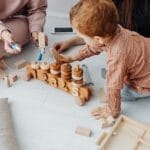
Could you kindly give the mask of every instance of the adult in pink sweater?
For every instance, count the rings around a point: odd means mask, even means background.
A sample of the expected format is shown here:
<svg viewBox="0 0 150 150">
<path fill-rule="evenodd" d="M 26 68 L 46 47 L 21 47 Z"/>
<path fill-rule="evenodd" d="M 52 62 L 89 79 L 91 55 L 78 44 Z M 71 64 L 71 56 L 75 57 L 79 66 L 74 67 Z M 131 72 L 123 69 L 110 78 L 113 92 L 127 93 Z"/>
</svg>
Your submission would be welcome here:
<svg viewBox="0 0 150 150">
<path fill-rule="evenodd" d="M 29 42 L 31 38 L 35 41 L 37 40 L 38 31 L 39 32 L 43 31 L 44 23 L 45 25 L 45 20 L 47 4 L 47 0 L 1 0 L 0 3 L 0 57 L 2 57 L 5 51 L 6 52 L 12 54 L 18 54 L 19 52 L 18 50 L 14 50 L 10 47 L 11 43 L 17 42 L 22 46 Z"/>
</svg>

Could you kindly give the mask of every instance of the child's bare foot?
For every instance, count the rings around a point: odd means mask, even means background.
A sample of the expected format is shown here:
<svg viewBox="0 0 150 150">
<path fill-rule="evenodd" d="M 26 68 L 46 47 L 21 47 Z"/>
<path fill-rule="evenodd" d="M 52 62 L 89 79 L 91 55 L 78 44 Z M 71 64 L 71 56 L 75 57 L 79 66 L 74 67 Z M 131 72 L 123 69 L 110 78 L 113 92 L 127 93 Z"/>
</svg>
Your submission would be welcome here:
<svg viewBox="0 0 150 150">
<path fill-rule="evenodd" d="M 105 118 L 111 115 L 114 117 L 117 117 L 119 114 L 119 112 L 111 112 L 109 108 L 107 107 L 109 106 L 101 106 L 103 107 L 98 107 L 94 109 L 91 113 L 92 116 L 96 119 Z"/>
</svg>

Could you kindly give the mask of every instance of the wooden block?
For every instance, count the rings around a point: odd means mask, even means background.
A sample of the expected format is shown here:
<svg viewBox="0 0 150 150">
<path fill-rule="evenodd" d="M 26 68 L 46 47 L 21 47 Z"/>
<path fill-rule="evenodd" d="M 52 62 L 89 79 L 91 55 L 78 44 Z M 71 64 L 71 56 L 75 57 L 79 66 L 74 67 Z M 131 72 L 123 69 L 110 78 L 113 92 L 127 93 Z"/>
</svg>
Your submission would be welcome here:
<svg viewBox="0 0 150 150">
<path fill-rule="evenodd" d="M 79 88 L 75 87 L 72 87 L 72 95 L 76 97 L 80 96 L 79 95 Z"/>
<path fill-rule="evenodd" d="M 15 63 L 16 68 L 19 69 L 20 69 L 26 66 L 28 62 L 24 59 L 21 60 Z"/>
<path fill-rule="evenodd" d="M 32 78 L 37 78 L 37 73 L 36 69 L 32 69 L 30 64 L 29 63 L 26 67 L 26 73 L 31 75 L 30 76 L 31 78 L 34 77 Z"/>
<path fill-rule="evenodd" d="M 114 118 L 112 116 L 108 116 L 110 117 L 100 119 L 100 124 L 101 128 L 105 128 L 113 126 L 113 125 L 115 122 Z"/>
<path fill-rule="evenodd" d="M 111 116 L 107 117 L 107 122 L 110 124 L 114 124 L 115 123 L 115 119 Z"/>
<path fill-rule="evenodd" d="M 31 68 L 34 69 L 39 69 L 40 67 L 40 63 L 38 62 L 32 62 L 31 64 Z"/>
<path fill-rule="evenodd" d="M 90 93 L 88 88 L 86 87 L 80 87 L 79 90 L 79 95 L 80 99 L 83 99 L 84 101 L 88 101 L 91 95 L 91 93 Z"/>
<path fill-rule="evenodd" d="M 85 101 L 84 101 L 78 97 L 77 98 L 76 96 L 75 101 L 78 106 L 83 106 L 85 103 Z"/>
<path fill-rule="evenodd" d="M 90 137 L 88 136 L 91 136 L 92 132 L 91 129 L 83 127 L 80 127 L 80 126 L 76 128 L 75 133 L 81 135 L 86 136 Z"/>
<path fill-rule="evenodd" d="M 107 133 L 103 131 L 102 131 L 99 137 L 96 142 L 97 145 L 100 145 L 104 138 L 106 137 Z"/>
<path fill-rule="evenodd" d="M 7 74 L 4 70 L 0 69 L 0 79 L 4 79 L 5 76 L 7 76 Z"/>
<path fill-rule="evenodd" d="M 47 72 L 48 71 L 39 69 L 38 71 L 37 69 L 37 78 L 42 81 L 47 82 L 48 77 Z"/>
<path fill-rule="evenodd" d="M 31 79 L 31 75 L 29 74 L 27 74 L 25 73 L 22 78 L 23 80 L 28 81 Z"/>
<path fill-rule="evenodd" d="M 40 68 L 43 70 L 49 70 L 50 68 L 50 64 L 46 62 L 42 62 L 40 65 Z"/>
<path fill-rule="evenodd" d="M 59 88 L 65 91 L 66 92 L 70 92 L 67 82 L 66 82 L 60 78 L 58 78 L 58 88 Z"/>
<path fill-rule="evenodd" d="M 10 107 L 8 100 L 8 98 L 0 98 L 0 150 L 18 150 L 20 149 L 18 145 L 16 140 L 16 136 L 14 130 L 13 123 L 12 119 L 13 120 Z"/>
<path fill-rule="evenodd" d="M 4 78 L 4 82 L 7 88 L 8 87 L 9 88 L 11 86 L 10 81 L 8 77 L 9 76 L 5 76 Z"/>
<path fill-rule="evenodd" d="M 15 82 L 18 78 L 17 73 L 16 74 L 15 72 L 11 74 L 9 78 L 11 82 Z"/>
<path fill-rule="evenodd" d="M 39 47 L 41 48 L 45 48 L 47 43 L 46 40 L 45 34 L 43 32 L 39 32 L 38 37 Z"/>
</svg>

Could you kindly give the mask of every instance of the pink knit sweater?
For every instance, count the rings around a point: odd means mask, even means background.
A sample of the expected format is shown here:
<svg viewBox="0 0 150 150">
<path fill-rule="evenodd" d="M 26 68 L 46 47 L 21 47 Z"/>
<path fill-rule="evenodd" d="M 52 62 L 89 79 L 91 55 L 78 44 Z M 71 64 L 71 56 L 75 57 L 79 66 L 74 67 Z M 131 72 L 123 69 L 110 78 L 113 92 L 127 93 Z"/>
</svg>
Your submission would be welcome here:
<svg viewBox="0 0 150 150">
<path fill-rule="evenodd" d="M 0 0 L 0 34 L 1 36 L 1 32 L 5 29 L 8 29 L 5 26 L 4 22 L 8 19 L 19 15 L 23 15 L 22 16 L 27 18 L 29 23 L 29 28 L 30 32 L 37 31 L 41 31 L 43 30 L 43 26 L 45 22 L 45 18 L 47 5 L 47 0 Z"/>
<path fill-rule="evenodd" d="M 146 93 L 150 94 L 150 38 L 146 38 L 142 36 L 137 33 L 123 28 L 124 27 L 118 26 L 118 31 L 117 33 L 114 37 L 106 46 L 107 47 L 97 49 L 87 47 L 82 50 L 76 55 L 75 54 L 74 59 L 79 60 L 98 54 L 104 50 L 107 54 L 107 59 L 108 69 L 106 77 L 107 99 L 109 107 L 113 112 L 116 111 L 116 112 L 120 111 L 120 91 L 123 87 L 124 84 L 130 85 L 132 88 L 138 92 L 142 93 Z"/>
</svg>

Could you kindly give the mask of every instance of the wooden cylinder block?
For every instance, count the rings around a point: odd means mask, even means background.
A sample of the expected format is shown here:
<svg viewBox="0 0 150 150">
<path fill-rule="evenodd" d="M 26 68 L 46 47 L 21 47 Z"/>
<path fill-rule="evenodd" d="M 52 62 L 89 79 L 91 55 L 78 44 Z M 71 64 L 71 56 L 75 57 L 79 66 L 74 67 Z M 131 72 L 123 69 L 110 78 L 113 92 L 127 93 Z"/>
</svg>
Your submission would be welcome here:
<svg viewBox="0 0 150 150">
<path fill-rule="evenodd" d="M 44 70 L 49 70 L 50 68 L 50 64 L 47 62 L 42 62 L 40 66 L 41 69 Z"/>
<path fill-rule="evenodd" d="M 31 68 L 34 69 L 39 69 L 40 67 L 40 63 L 38 62 L 32 62 L 31 64 Z"/>
</svg>

